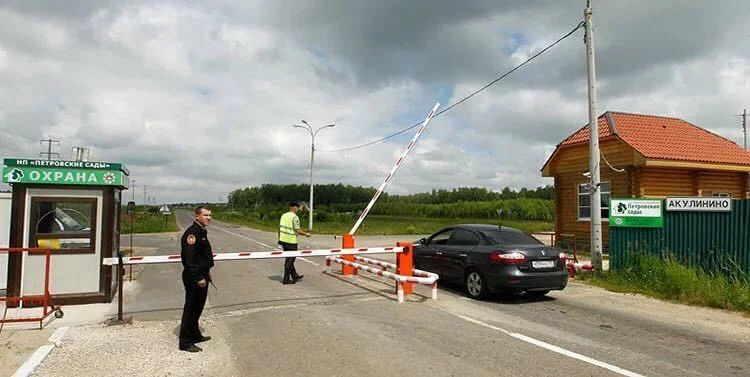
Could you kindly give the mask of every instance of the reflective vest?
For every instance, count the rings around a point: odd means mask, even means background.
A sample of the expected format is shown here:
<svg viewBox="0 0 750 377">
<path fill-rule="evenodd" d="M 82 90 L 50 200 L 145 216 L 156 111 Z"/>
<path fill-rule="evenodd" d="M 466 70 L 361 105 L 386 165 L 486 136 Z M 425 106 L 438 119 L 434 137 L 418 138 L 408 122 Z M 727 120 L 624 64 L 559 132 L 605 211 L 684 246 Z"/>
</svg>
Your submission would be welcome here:
<svg viewBox="0 0 750 377">
<path fill-rule="evenodd" d="M 298 216 L 292 212 L 287 212 L 281 216 L 279 224 L 279 241 L 292 244 L 298 244 L 297 235 L 294 228 L 294 221 Z"/>
</svg>

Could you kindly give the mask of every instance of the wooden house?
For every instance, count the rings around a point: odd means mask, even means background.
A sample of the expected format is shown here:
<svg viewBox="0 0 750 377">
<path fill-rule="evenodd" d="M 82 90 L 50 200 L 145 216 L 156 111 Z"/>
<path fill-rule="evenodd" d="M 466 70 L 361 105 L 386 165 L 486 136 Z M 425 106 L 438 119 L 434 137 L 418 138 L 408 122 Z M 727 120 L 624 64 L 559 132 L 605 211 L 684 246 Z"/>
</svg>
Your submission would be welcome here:
<svg viewBox="0 0 750 377">
<path fill-rule="evenodd" d="M 600 171 L 602 199 L 602 227 L 604 244 L 608 244 L 609 228 L 609 197 L 660 198 L 671 196 L 727 196 L 738 199 L 750 199 L 750 153 L 731 141 L 680 119 L 667 117 L 616 112 L 606 112 L 597 119 L 600 142 Z M 578 240 L 590 241 L 590 196 L 584 191 L 589 178 L 585 175 L 589 170 L 589 128 L 587 124 L 560 143 L 541 169 L 542 177 L 554 177 L 556 213 L 555 218 L 555 233 L 575 234 Z"/>
</svg>

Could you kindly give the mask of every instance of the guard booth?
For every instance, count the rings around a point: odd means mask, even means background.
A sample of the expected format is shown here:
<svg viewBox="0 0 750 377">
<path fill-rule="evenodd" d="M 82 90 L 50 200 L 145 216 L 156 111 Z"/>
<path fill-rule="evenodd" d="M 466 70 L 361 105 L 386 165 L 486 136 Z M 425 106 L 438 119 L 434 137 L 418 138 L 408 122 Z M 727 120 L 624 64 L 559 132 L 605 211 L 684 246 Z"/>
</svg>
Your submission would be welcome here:
<svg viewBox="0 0 750 377">
<path fill-rule="evenodd" d="M 116 266 L 102 266 L 102 258 L 117 256 L 119 250 L 120 220 L 120 207 L 122 192 L 129 184 L 129 172 L 122 163 L 20 159 L 5 159 L 2 173 L 3 181 L 12 187 L 9 247 L 14 248 L 33 248 L 38 247 L 51 249 L 50 277 L 49 288 L 56 305 L 69 305 L 110 302 L 116 290 Z M 7 297 L 43 294 L 45 274 L 45 256 L 27 252 L 8 254 Z"/>
</svg>

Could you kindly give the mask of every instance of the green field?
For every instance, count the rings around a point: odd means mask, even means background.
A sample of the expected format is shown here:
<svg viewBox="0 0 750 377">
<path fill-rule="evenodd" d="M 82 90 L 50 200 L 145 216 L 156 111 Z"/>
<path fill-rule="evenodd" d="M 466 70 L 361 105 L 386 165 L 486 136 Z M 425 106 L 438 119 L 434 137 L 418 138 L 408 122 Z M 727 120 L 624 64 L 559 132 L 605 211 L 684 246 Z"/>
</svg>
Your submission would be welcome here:
<svg viewBox="0 0 750 377">
<path fill-rule="evenodd" d="M 361 235 L 428 235 L 443 227 L 455 224 L 472 223 L 491 224 L 507 226 L 530 232 L 549 231 L 553 229 L 553 222 L 512 220 L 495 221 L 484 219 L 470 219 L 422 218 L 374 215 L 369 215 L 357 231 Z M 213 210 L 213 217 L 218 220 L 244 225 L 257 229 L 275 232 L 278 228 L 278 220 L 259 220 L 251 216 L 247 216 L 240 212 L 231 211 Z M 313 234 L 327 234 L 342 235 L 348 233 L 357 219 L 352 218 L 347 220 L 321 221 L 313 223 Z M 303 229 L 307 229 L 308 223 L 306 218 L 301 218 L 301 225 Z"/>
<path fill-rule="evenodd" d="M 158 206 L 155 211 L 153 207 L 145 208 L 141 206 L 136 208 L 136 211 L 133 217 L 133 234 L 144 233 L 151 233 L 170 232 L 178 230 L 174 213 L 174 211 L 169 215 L 163 215 L 158 212 Z M 121 211 L 120 234 L 131 234 L 131 229 L 130 217 L 127 214 L 124 208 Z"/>
</svg>

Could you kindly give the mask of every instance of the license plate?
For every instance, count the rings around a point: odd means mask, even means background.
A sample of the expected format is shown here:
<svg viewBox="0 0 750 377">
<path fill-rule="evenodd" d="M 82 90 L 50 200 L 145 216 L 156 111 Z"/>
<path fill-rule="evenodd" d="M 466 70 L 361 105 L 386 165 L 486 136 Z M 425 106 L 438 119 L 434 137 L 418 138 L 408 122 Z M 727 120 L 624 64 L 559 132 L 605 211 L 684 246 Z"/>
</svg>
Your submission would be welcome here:
<svg viewBox="0 0 750 377">
<path fill-rule="evenodd" d="M 555 265 L 555 261 L 532 261 L 532 267 L 535 268 L 553 268 Z"/>
</svg>

